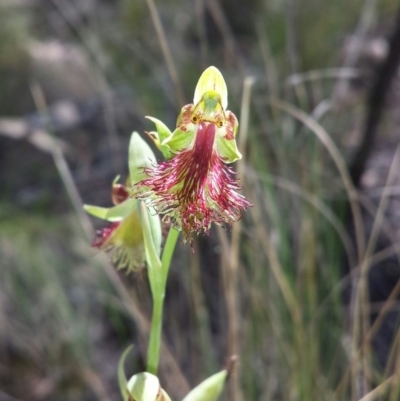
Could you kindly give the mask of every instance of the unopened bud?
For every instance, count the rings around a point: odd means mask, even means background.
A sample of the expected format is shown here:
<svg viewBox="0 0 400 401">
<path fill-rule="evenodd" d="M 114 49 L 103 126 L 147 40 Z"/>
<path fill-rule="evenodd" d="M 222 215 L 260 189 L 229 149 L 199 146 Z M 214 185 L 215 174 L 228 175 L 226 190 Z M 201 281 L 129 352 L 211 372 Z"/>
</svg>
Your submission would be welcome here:
<svg viewBox="0 0 400 401">
<path fill-rule="evenodd" d="M 134 375 L 129 381 L 127 385 L 128 392 L 130 396 L 129 401 L 171 401 L 171 400 L 167 393 L 160 387 L 159 379 L 155 376 L 147 372 L 141 372 L 141 373 Z"/>
</svg>

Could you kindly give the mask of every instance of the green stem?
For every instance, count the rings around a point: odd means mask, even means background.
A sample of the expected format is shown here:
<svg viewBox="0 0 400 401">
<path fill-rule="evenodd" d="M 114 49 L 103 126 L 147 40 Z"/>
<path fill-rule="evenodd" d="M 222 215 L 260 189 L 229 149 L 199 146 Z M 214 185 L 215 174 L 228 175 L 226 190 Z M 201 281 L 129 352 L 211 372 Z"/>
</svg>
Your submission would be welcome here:
<svg viewBox="0 0 400 401">
<path fill-rule="evenodd" d="M 147 372 L 157 375 L 160 352 L 162 331 L 162 325 L 163 307 L 165 295 L 166 284 L 171 261 L 176 244 L 180 232 L 171 227 L 169 232 L 163 252 L 160 271 L 153 275 L 149 276 L 153 299 L 153 311 L 147 359 Z"/>
<path fill-rule="evenodd" d="M 152 374 L 157 375 L 161 342 L 162 328 L 163 297 L 158 297 L 155 299 L 153 299 L 153 312 L 152 319 L 150 336 L 148 348 L 147 365 L 147 371 Z"/>
</svg>

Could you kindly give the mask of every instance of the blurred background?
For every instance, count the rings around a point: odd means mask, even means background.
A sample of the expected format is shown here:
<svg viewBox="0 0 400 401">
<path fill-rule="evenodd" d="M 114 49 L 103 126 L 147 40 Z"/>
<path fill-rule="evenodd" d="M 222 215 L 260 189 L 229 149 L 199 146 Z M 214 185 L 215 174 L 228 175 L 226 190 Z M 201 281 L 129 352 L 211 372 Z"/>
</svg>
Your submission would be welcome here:
<svg viewBox="0 0 400 401">
<path fill-rule="evenodd" d="M 399 400 L 400 338 L 398 331 L 400 259 L 399 165 L 400 105 L 398 1 L 392 0 L 245 0 L 146 0 L 0 0 L 0 400 L 120 400 L 116 370 L 120 354 L 131 344 L 135 344 L 126 366 L 128 376 L 144 370 L 151 303 L 145 270 L 128 275 L 111 267 L 107 257 L 89 246 L 95 229 L 105 225 L 83 214 L 82 203 L 111 206 L 111 183 L 116 175 L 127 176 L 127 146 L 132 130 L 141 133 L 155 129 L 145 115 L 157 117 L 173 129 L 180 108 L 191 101 L 201 71 L 213 64 L 221 70 L 229 87 L 229 106 L 241 123 L 238 140 L 244 158 L 235 168 L 239 171 L 244 194 L 254 205 L 233 228 L 213 228 L 209 237 L 196 237 L 193 254 L 188 245 L 179 244 L 172 265 L 166 298 L 164 343 L 160 369 L 160 381 L 173 400 L 180 400 L 196 384 L 225 366 L 232 355 L 239 355 L 224 395 L 224 400 Z"/>
</svg>

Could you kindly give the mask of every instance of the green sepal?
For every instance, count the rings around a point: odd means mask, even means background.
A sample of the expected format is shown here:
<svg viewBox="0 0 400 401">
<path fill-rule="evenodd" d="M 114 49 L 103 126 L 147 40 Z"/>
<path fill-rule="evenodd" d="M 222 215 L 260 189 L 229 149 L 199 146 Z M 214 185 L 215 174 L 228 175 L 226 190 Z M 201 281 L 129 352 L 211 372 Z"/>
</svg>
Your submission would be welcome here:
<svg viewBox="0 0 400 401">
<path fill-rule="evenodd" d="M 196 105 L 199 101 L 200 102 L 205 94 L 210 91 L 215 92 L 220 96 L 222 108 L 226 110 L 228 103 L 227 99 L 228 93 L 226 84 L 224 79 L 220 71 L 214 66 L 210 66 L 204 71 L 200 77 L 195 89 L 194 99 L 193 103 Z"/>
<path fill-rule="evenodd" d="M 156 159 L 153 152 L 149 146 L 141 137 L 137 132 L 133 132 L 131 136 L 129 147 L 129 167 L 131 186 L 141 181 L 147 177 L 143 170 L 144 167 L 152 167 L 152 165 L 156 163 Z"/>
<path fill-rule="evenodd" d="M 149 133 L 158 149 L 162 152 L 163 156 L 168 160 L 168 159 L 172 158 L 173 154 L 172 154 L 167 146 L 162 145 L 162 142 L 172 135 L 172 133 L 168 127 L 161 121 L 153 117 L 147 116 L 146 117 L 146 118 L 152 121 L 156 126 L 156 132 L 153 131 Z"/>
<path fill-rule="evenodd" d="M 154 375 L 150 373 L 146 372 L 142 372 L 132 376 L 127 385 L 127 391 L 134 401 L 156 401 L 159 393 L 160 389 L 159 379 Z"/>
<path fill-rule="evenodd" d="M 242 158 L 242 156 L 237 147 L 237 145 L 235 139 L 228 140 L 220 136 L 217 136 L 217 150 L 219 155 L 223 160 L 226 163 L 232 163 Z"/>
<path fill-rule="evenodd" d="M 172 153 L 178 153 L 183 150 L 189 147 L 192 143 L 195 137 L 195 133 L 194 130 L 190 131 L 183 131 L 177 128 L 170 137 L 163 141 L 161 144 L 167 146 Z"/>
<path fill-rule="evenodd" d="M 118 379 L 120 390 L 123 400 L 124 401 L 128 401 L 129 399 L 129 395 L 127 385 L 127 377 L 126 379 L 124 364 L 127 356 L 132 349 L 134 345 L 130 345 L 123 353 L 120 358 L 118 365 Z"/>
<path fill-rule="evenodd" d="M 112 222 L 117 222 L 122 220 L 132 212 L 137 206 L 137 199 L 129 198 L 123 202 L 111 208 L 107 208 L 90 205 L 83 205 L 85 211 L 90 214 L 101 219 L 106 220 Z"/>
<path fill-rule="evenodd" d="M 223 390 L 225 381 L 227 376 L 227 372 L 228 371 L 224 370 L 210 377 L 201 383 L 190 392 L 182 401 L 217 401 Z"/>
</svg>

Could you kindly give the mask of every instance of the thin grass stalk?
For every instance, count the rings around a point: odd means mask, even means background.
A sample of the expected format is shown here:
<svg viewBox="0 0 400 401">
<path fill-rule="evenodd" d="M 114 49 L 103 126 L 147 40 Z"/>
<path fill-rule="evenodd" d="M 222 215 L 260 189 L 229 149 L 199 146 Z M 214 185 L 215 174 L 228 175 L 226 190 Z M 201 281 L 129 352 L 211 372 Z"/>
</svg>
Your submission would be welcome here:
<svg viewBox="0 0 400 401">
<path fill-rule="evenodd" d="M 345 188 L 350 205 L 353 217 L 356 236 L 358 261 L 360 262 L 363 258 L 365 251 L 365 247 L 364 226 L 362 218 L 360 206 L 358 203 L 358 198 L 356 189 L 353 184 L 345 162 L 340 152 L 324 128 L 303 111 L 285 102 L 275 99 L 269 99 L 268 102 L 274 107 L 276 107 L 285 111 L 300 121 L 310 129 L 327 149 L 339 172 Z"/>
<path fill-rule="evenodd" d="M 324 203 L 319 197 L 307 191 L 298 185 L 282 177 L 276 176 L 269 174 L 268 177 L 259 178 L 259 180 L 271 182 L 273 185 L 299 197 L 312 206 L 330 223 L 335 230 L 341 241 L 345 250 L 349 265 L 354 267 L 356 264 L 356 260 L 353 249 L 351 239 L 345 227 L 339 218 L 335 214 L 329 206 Z M 255 173 L 251 172 L 246 175 L 255 175 Z"/>
<path fill-rule="evenodd" d="M 360 18 L 352 38 L 351 41 L 351 49 L 347 53 L 346 57 L 343 63 L 343 68 L 351 68 L 355 66 L 360 56 L 363 47 L 357 43 L 363 43 L 363 40 L 366 36 L 371 26 L 376 14 L 376 6 L 379 0 L 366 0 L 363 9 L 360 14 Z M 341 77 L 339 77 L 336 83 L 333 98 L 334 103 L 336 103 L 343 99 L 348 89 L 348 80 Z"/>
<path fill-rule="evenodd" d="M 234 35 L 225 14 L 220 5 L 218 1 L 214 0 L 205 0 L 207 8 L 209 12 L 220 32 L 224 43 L 224 46 L 226 63 L 231 66 L 236 64 L 242 71 L 244 68 L 244 61 L 238 52 L 236 46 Z"/>
<path fill-rule="evenodd" d="M 377 237 L 383 221 L 385 211 L 390 193 L 390 186 L 398 170 L 398 165 L 400 161 L 400 144 L 397 148 L 390 167 L 385 187 L 389 188 L 387 192 L 383 191 L 382 196 L 377 211 L 376 217 L 374 221 L 366 252 L 365 257 L 360 264 L 359 275 L 354 279 L 357 283 L 355 299 L 355 310 L 356 314 L 359 318 L 354 321 L 355 326 L 354 331 L 357 336 L 357 342 L 354 340 L 353 346 L 355 350 L 348 368 L 345 373 L 335 392 L 337 394 L 345 386 L 349 379 L 349 375 L 356 367 L 360 354 L 364 349 L 364 341 L 370 342 L 373 338 L 364 332 L 364 339 L 362 337 L 363 333 L 360 332 L 360 320 L 363 313 L 366 313 L 365 318 L 368 319 L 368 311 L 362 310 L 361 306 L 363 301 L 365 302 L 365 288 L 367 284 L 367 275 L 370 267 L 371 255 L 376 244 Z M 374 324 L 372 332 L 376 332 L 377 328 Z"/>
<path fill-rule="evenodd" d="M 54 146 L 50 148 L 50 152 L 59 175 L 61 179 L 70 201 L 77 216 L 83 231 L 90 241 L 93 237 L 94 231 L 89 218 L 83 208 L 83 203 L 63 153 L 62 149 L 54 142 Z M 33 84 L 31 87 L 31 91 L 34 102 L 37 109 L 42 115 L 46 115 L 47 111 L 47 103 L 42 88 L 37 84 Z"/>
<path fill-rule="evenodd" d="M 237 295 L 236 291 L 237 279 L 237 274 L 236 270 L 232 270 L 231 259 L 231 255 L 232 249 L 226 233 L 222 227 L 218 226 L 217 229 L 218 236 L 222 250 L 221 266 L 221 270 L 223 281 L 223 289 L 227 311 L 227 351 L 229 356 L 237 356 L 238 352 L 238 330 L 239 328 L 237 314 Z M 231 379 L 228 384 L 229 394 L 229 398 L 233 400 L 239 401 L 243 400 L 243 394 L 241 393 L 240 384 L 238 383 L 239 377 L 237 372 L 238 364 L 237 364 L 231 374 Z M 237 388 L 239 388 L 239 392 L 235 392 Z"/>
<path fill-rule="evenodd" d="M 367 245 L 363 262 L 361 265 L 360 274 L 357 281 L 357 285 L 355 297 L 354 310 L 355 317 L 353 333 L 354 349 L 357 349 L 360 343 L 364 344 L 361 354 L 361 361 L 362 371 L 370 365 L 369 356 L 369 341 L 365 344 L 366 335 L 369 329 L 369 306 L 368 283 L 368 274 L 370 267 L 368 261 L 375 248 L 381 226 L 384 219 L 384 214 L 389 200 L 389 196 L 384 189 L 382 194 Z M 394 155 L 385 185 L 386 188 L 391 186 L 399 169 L 400 157 L 400 146 L 399 144 Z M 365 389 L 368 393 L 368 383 L 364 380 Z"/>
<path fill-rule="evenodd" d="M 377 206 L 366 196 L 362 196 L 360 193 L 359 200 L 362 207 L 364 211 L 368 213 L 370 217 L 374 219 L 377 213 Z M 397 243 L 396 234 L 388 220 L 383 219 L 381 223 L 381 230 L 384 235 L 393 243 Z M 388 197 L 394 195 L 392 191 L 388 188 L 389 189 L 385 193 Z M 396 254 L 397 261 L 398 261 L 400 265 L 400 250 Z M 382 196 L 383 192 L 382 190 L 380 197 Z"/>
<path fill-rule="evenodd" d="M 229 351 L 230 355 L 240 355 L 239 332 L 239 327 L 240 311 L 238 305 L 238 275 L 240 252 L 241 219 L 233 225 L 232 232 L 232 238 L 230 248 L 229 269 L 230 273 L 229 284 L 227 288 L 227 294 L 228 304 L 227 304 L 229 320 L 228 319 L 229 329 Z M 245 158 L 250 109 L 251 93 L 251 89 L 255 79 L 248 77 L 244 81 L 241 108 L 239 136 L 238 143 L 238 147 L 243 156 L 238 162 L 238 173 L 242 180 L 245 176 Z M 239 401 L 243 400 L 243 396 L 240 384 L 240 374 L 238 368 L 233 371 L 233 379 L 229 382 L 231 395 L 233 401 Z"/>
<path fill-rule="evenodd" d="M 278 73 L 277 68 L 275 62 L 271 53 L 271 49 L 270 42 L 267 35 L 262 28 L 260 24 L 257 24 L 256 29 L 257 34 L 259 43 L 259 47 L 260 51 L 265 67 L 265 75 L 270 95 L 275 98 L 279 97 L 279 84 Z M 277 114 L 274 109 L 274 119 L 277 119 Z"/>
<path fill-rule="evenodd" d="M 301 366 L 302 361 L 308 360 L 308 349 L 305 331 L 303 325 L 303 320 L 300 306 L 288 281 L 283 268 L 280 262 L 273 242 L 264 224 L 262 224 L 262 216 L 260 212 L 260 208 L 258 202 L 254 200 L 254 205 L 251 211 L 256 228 L 257 238 L 269 262 L 269 266 L 288 309 L 293 323 L 293 334 L 294 338 L 293 353 L 290 358 L 290 369 L 292 373 L 291 380 L 296 381 L 296 378 L 300 380 L 303 373 Z M 294 383 L 290 383 L 291 388 L 299 388 Z"/>
<path fill-rule="evenodd" d="M 400 337 L 398 332 L 391 348 L 391 353 L 394 357 L 396 359 L 394 363 L 394 367 L 393 371 L 396 372 L 400 372 L 400 346 L 399 348 L 400 342 Z M 389 397 L 389 401 L 398 401 L 400 398 L 400 380 L 399 380 L 391 386 L 391 389 Z"/>
<path fill-rule="evenodd" d="M 397 298 L 400 293 L 400 281 L 398 281 L 393 289 L 390 294 L 383 307 L 380 311 L 374 322 L 366 335 L 363 344 L 369 344 L 373 339 L 381 326 L 382 323 L 387 314 L 393 307 L 397 302 Z"/>
<path fill-rule="evenodd" d="M 342 156 L 334 143 L 323 127 L 320 125 L 313 119 L 302 111 L 284 102 L 274 99 L 270 99 L 269 102 L 272 106 L 278 107 L 293 116 L 307 126 L 318 138 L 326 148 L 331 156 L 339 172 L 346 191 L 352 213 L 356 236 L 358 262 L 362 262 L 365 251 L 365 244 L 363 223 L 360 206 L 357 199 L 357 193 L 352 181 L 344 160 Z"/>
<path fill-rule="evenodd" d="M 383 382 L 374 389 L 367 394 L 362 397 L 357 401 L 373 401 L 378 400 L 381 396 L 385 395 L 390 388 L 399 384 L 400 378 L 400 371 L 398 371 Z"/>
<path fill-rule="evenodd" d="M 298 42 L 298 38 L 296 30 L 297 24 L 297 3 L 292 0 L 285 0 L 285 13 L 286 47 L 287 55 L 289 63 L 290 70 L 292 74 L 296 74 L 299 69 Z"/>
<path fill-rule="evenodd" d="M 202 69 L 205 69 L 207 65 L 208 45 L 206 35 L 205 11 L 205 0 L 195 0 L 195 8 L 197 24 L 197 30 L 199 39 L 200 47 L 200 61 Z"/>
<path fill-rule="evenodd" d="M 330 292 L 320 303 L 319 307 L 314 316 L 313 319 L 317 320 L 327 306 L 329 306 L 328 302 L 335 292 L 341 291 L 352 282 L 354 281 L 354 277 L 358 274 L 361 267 L 360 265 L 354 267 L 350 273 L 344 277 L 332 288 Z M 400 242 L 391 245 L 385 248 L 371 256 L 368 261 L 369 266 L 371 267 L 383 261 L 400 252 Z M 387 301 L 389 301 L 394 293 L 397 294 L 397 285 L 392 291 Z M 374 324 L 370 330 L 372 330 L 375 324 Z M 380 315 L 376 318 L 379 319 Z"/>
<path fill-rule="evenodd" d="M 99 401 L 109 401 L 110 399 L 106 389 L 105 384 L 102 379 L 93 370 L 83 367 L 81 373 L 86 382 L 88 383 L 95 393 L 98 400 Z"/>
<path fill-rule="evenodd" d="M 146 0 L 150 13 L 157 35 L 163 55 L 165 59 L 167 66 L 168 71 L 174 86 L 175 90 L 177 105 L 179 110 L 185 103 L 184 98 L 184 93 L 182 89 L 175 64 L 173 60 L 172 54 L 166 39 L 166 35 L 159 16 L 154 0 Z"/>
<path fill-rule="evenodd" d="M 254 222 L 256 226 L 258 239 L 269 262 L 270 267 L 280 289 L 283 297 L 292 317 L 295 326 L 299 328 L 298 333 L 302 339 L 304 336 L 302 325 L 302 316 L 301 311 L 290 285 L 286 277 L 282 266 L 280 262 L 274 246 L 265 226 L 259 223 L 263 221 L 258 202 L 254 202 L 254 206 L 251 210 Z M 303 343 L 304 339 L 299 342 Z"/>
<path fill-rule="evenodd" d="M 88 76 L 91 83 L 96 90 L 100 89 L 100 93 L 104 111 L 103 115 L 110 149 L 112 166 L 115 174 L 123 170 L 123 163 L 120 155 L 122 148 L 122 144 L 118 135 L 114 115 L 114 111 L 112 99 L 112 91 L 105 76 L 107 65 L 113 63 L 100 44 L 99 36 L 95 30 L 87 27 L 83 28 L 76 23 L 75 19 L 70 17 L 78 13 L 77 8 L 74 3 L 62 0 L 52 0 L 53 3 L 57 10 L 70 27 L 73 33 L 77 35 L 81 42 L 85 51 L 89 54 L 88 60 L 91 64 L 94 73 Z M 94 24 L 94 18 L 90 18 L 90 25 Z"/>
<path fill-rule="evenodd" d="M 349 68 L 342 67 L 338 68 L 330 68 L 314 70 L 298 73 L 293 74 L 288 77 L 285 82 L 285 85 L 290 86 L 295 86 L 301 84 L 305 84 L 306 82 L 319 81 L 326 79 L 342 79 L 347 80 L 359 78 L 361 74 L 360 70 L 356 68 Z"/>
</svg>

